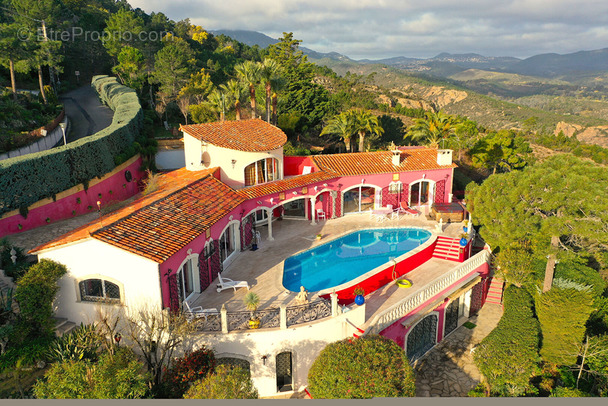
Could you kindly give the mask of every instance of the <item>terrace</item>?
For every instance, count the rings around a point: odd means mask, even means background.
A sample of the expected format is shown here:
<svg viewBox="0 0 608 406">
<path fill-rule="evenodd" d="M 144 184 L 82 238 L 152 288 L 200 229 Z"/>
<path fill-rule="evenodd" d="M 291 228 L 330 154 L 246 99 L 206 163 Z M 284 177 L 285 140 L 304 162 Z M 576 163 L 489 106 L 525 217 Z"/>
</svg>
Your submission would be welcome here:
<svg viewBox="0 0 608 406">
<path fill-rule="evenodd" d="M 260 296 L 259 314 L 275 308 L 274 321 L 278 323 L 278 309 L 283 306 L 293 309 L 298 305 L 295 301 L 297 293 L 288 291 L 282 286 L 283 272 L 283 261 L 290 256 L 358 229 L 396 227 L 418 227 L 433 231 L 438 223 L 423 216 L 416 218 L 402 216 L 399 220 L 391 220 L 379 224 L 366 213 L 362 214 L 350 215 L 312 225 L 308 221 L 290 220 L 275 221 L 273 225 L 274 241 L 262 240 L 257 251 L 244 251 L 221 275 L 232 279 L 248 281 L 252 291 Z M 428 285 L 449 274 L 462 264 L 456 262 L 442 259 L 433 258 L 407 274 L 406 278 L 413 282 L 412 288 L 402 289 L 390 283 L 366 296 L 365 319 L 369 322 L 378 318 L 388 309 L 425 290 Z M 214 290 L 217 284 L 213 283 L 196 298 L 190 300 L 191 306 L 221 309 L 224 304 L 227 311 L 235 316 L 234 312 L 245 312 L 243 299 L 248 290 L 243 288 L 225 290 L 219 293 Z M 458 237 L 462 232 L 462 223 L 444 224 L 443 236 Z M 309 303 L 317 303 L 320 299 L 317 292 L 309 292 Z M 319 233 L 324 236 L 320 242 L 313 239 Z M 219 330 L 219 316 L 216 316 L 216 330 Z M 266 235 L 263 229 L 261 235 Z"/>
</svg>

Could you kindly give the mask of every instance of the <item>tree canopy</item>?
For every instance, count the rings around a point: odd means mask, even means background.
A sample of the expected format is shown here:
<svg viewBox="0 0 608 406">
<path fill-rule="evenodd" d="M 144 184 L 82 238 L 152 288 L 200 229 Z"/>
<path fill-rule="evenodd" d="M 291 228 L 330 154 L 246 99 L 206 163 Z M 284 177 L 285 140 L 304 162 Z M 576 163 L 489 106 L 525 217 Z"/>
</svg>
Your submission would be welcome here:
<svg viewBox="0 0 608 406">
<path fill-rule="evenodd" d="M 321 352 L 310 368 L 308 376 L 309 389 L 314 398 L 346 399 L 367 399 L 375 397 L 408 397 L 415 396 L 415 381 L 414 374 L 403 349 L 390 339 L 377 335 L 372 335 L 354 339 L 346 339 L 327 345 Z"/>
</svg>

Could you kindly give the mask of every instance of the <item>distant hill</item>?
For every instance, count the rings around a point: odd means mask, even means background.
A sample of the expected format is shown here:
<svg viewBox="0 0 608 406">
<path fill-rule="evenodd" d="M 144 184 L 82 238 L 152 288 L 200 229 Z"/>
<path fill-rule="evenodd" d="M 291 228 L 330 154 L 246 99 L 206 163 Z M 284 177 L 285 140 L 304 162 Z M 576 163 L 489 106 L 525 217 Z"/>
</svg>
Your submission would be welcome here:
<svg viewBox="0 0 608 406">
<path fill-rule="evenodd" d="M 211 31 L 212 35 L 218 35 L 223 34 L 247 45 L 252 46 L 257 45 L 262 48 L 265 48 L 270 45 L 279 42 L 278 40 L 259 32 L 243 30 L 229 30 L 222 29 Z M 308 55 L 311 60 L 321 60 L 319 59 L 327 58 L 339 61 L 350 61 L 351 59 L 344 55 L 334 52 L 324 53 L 318 52 L 302 46 L 300 48 L 304 54 Z"/>
<path fill-rule="evenodd" d="M 230 37 L 234 39 L 247 45 L 252 46 L 257 45 L 262 48 L 265 48 L 270 45 L 278 42 L 278 40 L 270 37 L 264 34 L 255 31 L 241 30 L 229 30 L 221 29 L 210 31 L 214 35 L 218 35 L 222 34 Z"/>
<path fill-rule="evenodd" d="M 568 75 L 583 72 L 608 71 L 608 48 L 598 50 L 584 51 L 561 55 L 553 53 L 537 55 L 518 62 L 506 69 L 510 72 L 533 76 L 552 77 Z"/>
</svg>

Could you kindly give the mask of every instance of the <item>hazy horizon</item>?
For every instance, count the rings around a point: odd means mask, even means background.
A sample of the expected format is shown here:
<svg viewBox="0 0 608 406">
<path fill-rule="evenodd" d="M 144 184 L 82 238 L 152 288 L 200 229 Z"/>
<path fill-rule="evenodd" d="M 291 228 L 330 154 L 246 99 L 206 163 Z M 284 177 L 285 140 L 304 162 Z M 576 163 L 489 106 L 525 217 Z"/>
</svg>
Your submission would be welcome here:
<svg viewBox="0 0 608 406">
<path fill-rule="evenodd" d="M 175 21 L 186 18 L 208 30 L 231 29 L 258 31 L 274 38 L 281 37 L 283 32 L 293 32 L 295 38 L 303 40 L 302 45 L 319 52 L 337 52 L 355 59 L 379 59 L 400 56 L 428 58 L 443 52 L 455 54 L 475 53 L 487 56 L 509 56 L 524 58 L 543 53 L 567 54 L 581 50 L 608 48 L 608 2 L 593 0 L 514 0 L 495 3 L 487 0 L 468 0 L 461 5 L 449 0 L 429 0 L 422 4 L 408 0 L 335 0 L 331 2 L 318 0 L 298 1 L 288 0 L 277 3 L 269 0 L 234 0 L 228 3 L 206 0 L 129 0 L 130 4 L 147 12 L 162 12 Z"/>
</svg>

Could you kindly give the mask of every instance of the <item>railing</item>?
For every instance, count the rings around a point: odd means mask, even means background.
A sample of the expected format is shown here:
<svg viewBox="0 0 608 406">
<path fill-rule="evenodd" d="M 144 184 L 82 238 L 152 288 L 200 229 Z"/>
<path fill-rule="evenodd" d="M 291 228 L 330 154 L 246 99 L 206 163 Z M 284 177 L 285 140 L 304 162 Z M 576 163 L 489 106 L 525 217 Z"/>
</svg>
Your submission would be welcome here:
<svg viewBox="0 0 608 406">
<path fill-rule="evenodd" d="M 477 268 L 489 259 L 490 255 L 485 249 L 453 269 L 446 274 L 439 277 L 434 281 L 429 284 L 422 290 L 385 310 L 378 315 L 371 321 L 370 326 L 364 334 L 371 334 L 378 333 L 393 323 L 406 315 L 417 307 L 441 292 L 457 281 Z"/>
<path fill-rule="evenodd" d="M 284 306 L 256 311 L 255 315 L 260 321 L 260 329 L 273 328 L 278 328 L 285 329 L 296 325 L 303 324 L 333 316 L 338 315 L 337 294 L 331 301 L 321 298 L 313 302 L 301 305 L 291 306 Z M 195 325 L 195 330 L 199 332 L 221 332 L 226 333 L 230 331 L 250 330 L 249 323 L 251 315 L 251 311 L 228 312 L 223 306 L 219 314 L 214 314 L 199 318 L 192 321 Z"/>
<path fill-rule="evenodd" d="M 321 299 L 314 302 L 307 304 L 296 306 L 286 308 L 286 323 L 287 327 L 294 325 L 306 323 L 331 316 L 332 313 L 331 304 L 328 300 Z"/>
</svg>

